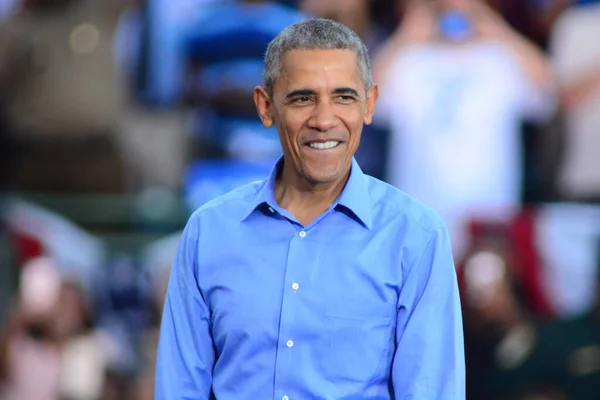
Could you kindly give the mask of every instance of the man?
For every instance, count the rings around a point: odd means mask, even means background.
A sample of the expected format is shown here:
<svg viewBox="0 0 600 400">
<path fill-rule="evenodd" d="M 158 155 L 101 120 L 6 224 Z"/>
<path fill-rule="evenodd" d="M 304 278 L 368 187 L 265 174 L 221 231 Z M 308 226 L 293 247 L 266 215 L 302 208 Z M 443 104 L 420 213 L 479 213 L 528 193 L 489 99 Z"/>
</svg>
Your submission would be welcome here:
<svg viewBox="0 0 600 400">
<path fill-rule="evenodd" d="M 364 174 L 352 157 L 359 144 L 363 123 L 371 124 L 379 89 L 371 80 L 370 63 L 366 47 L 351 29 L 330 20 L 314 19 L 292 25 L 280 33 L 267 48 L 263 87 L 255 89 L 255 103 L 264 125 L 277 127 L 284 154 L 266 180 L 246 185 L 201 207 L 193 214 L 184 231 L 172 271 L 163 316 L 157 363 L 156 399 L 390 399 L 451 400 L 464 399 L 464 358 L 462 322 L 456 278 L 447 231 L 432 211 L 400 191 Z"/>
</svg>

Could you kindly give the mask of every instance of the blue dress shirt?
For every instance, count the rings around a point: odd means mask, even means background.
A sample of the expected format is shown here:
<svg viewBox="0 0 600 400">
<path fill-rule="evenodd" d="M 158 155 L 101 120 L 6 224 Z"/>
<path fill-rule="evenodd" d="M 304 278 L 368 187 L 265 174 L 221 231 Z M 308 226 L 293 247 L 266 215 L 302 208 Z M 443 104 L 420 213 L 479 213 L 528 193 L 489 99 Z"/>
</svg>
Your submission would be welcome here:
<svg viewBox="0 0 600 400">
<path fill-rule="evenodd" d="M 437 400 L 465 400 L 465 371 L 461 309 L 456 277 L 447 230 L 432 211 L 399 190 L 364 174 L 354 159 L 349 180 L 336 202 L 323 214 L 307 226 L 302 226 L 293 215 L 278 206 L 274 196 L 275 178 L 282 165 L 280 160 L 267 180 L 249 184 L 205 204 L 192 215 L 184 231 L 172 270 L 163 315 L 157 365 L 155 399 L 234 400 L 356 400 L 360 399 Z"/>
</svg>

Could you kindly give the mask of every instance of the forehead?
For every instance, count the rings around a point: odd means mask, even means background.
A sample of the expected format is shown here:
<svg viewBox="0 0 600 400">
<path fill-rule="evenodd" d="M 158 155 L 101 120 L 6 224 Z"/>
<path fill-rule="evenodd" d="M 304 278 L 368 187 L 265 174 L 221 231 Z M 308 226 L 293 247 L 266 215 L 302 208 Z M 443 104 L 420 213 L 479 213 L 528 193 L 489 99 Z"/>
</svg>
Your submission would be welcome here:
<svg viewBox="0 0 600 400">
<path fill-rule="evenodd" d="M 337 49 L 333 50 L 292 50 L 285 53 L 282 60 L 283 66 L 283 74 L 274 87 L 286 90 L 293 90 L 301 88 L 312 89 L 316 91 L 341 87 L 353 88 L 358 91 L 364 87 L 358 63 L 357 54 L 351 50 L 344 50 Z"/>
</svg>

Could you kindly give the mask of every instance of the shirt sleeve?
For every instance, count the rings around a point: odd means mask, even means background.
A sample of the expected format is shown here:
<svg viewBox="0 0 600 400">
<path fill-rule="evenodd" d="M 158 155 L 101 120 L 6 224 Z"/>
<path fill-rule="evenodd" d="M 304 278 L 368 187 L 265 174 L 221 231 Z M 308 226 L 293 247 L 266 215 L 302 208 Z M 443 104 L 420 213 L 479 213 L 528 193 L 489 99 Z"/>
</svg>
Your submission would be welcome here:
<svg viewBox="0 0 600 400">
<path fill-rule="evenodd" d="M 182 235 L 176 257 L 172 268 L 163 312 L 158 351 L 156 371 L 155 400 L 207 400 L 211 398 L 212 374 L 215 356 L 210 324 L 210 313 L 200 291 L 197 281 L 198 224 L 197 215 L 193 215 L 188 223 Z"/>
<path fill-rule="evenodd" d="M 400 296 L 396 335 L 397 348 L 392 368 L 392 380 L 395 398 L 399 400 L 465 400 L 465 374 L 464 341 L 462 322 L 462 315 L 457 281 L 448 233 L 446 229 L 439 229 L 430 239 L 419 259 L 410 266 Z"/>
</svg>

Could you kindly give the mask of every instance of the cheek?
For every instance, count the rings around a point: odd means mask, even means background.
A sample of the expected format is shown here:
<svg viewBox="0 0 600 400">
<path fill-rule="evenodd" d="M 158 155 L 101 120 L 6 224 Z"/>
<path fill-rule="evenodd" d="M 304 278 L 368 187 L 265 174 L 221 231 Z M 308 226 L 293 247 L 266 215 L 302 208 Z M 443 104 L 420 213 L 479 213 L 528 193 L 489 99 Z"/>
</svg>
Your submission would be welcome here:
<svg viewBox="0 0 600 400">
<path fill-rule="evenodd" d="M 304 116 L 299 113 L 288 113 L 284 115 L 283 114 L 278 127 L 282 133 L 280 136 L 282 140 L 288 147 L 295 148 L 298 146 L 298 138 L 302 129 L 305 120 Z"/>
<path fill-rule="evenodd" d="M 357 145 L 358 141 L 359 142 L 364 123 L 364 117 L 363 113 L 354 112 L 356 113 L 350 113 L 343 118 L 344 121 L 349 133 L 349 138 L 351 143 Z"/>
</svg>

